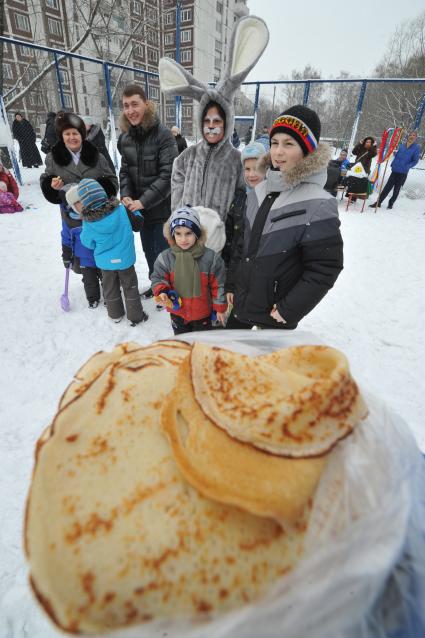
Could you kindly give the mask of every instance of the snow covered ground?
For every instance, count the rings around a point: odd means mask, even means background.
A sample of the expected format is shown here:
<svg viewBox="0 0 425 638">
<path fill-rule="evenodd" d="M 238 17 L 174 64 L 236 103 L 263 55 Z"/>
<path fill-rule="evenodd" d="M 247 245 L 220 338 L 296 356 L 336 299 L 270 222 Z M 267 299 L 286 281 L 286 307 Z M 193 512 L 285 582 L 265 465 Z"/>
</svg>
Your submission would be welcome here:
<svg viewBox="0 0 425 638">
<path fill-rule="evenodd" d="M 95 310 L 88 310 L 79 275 L 71 275 L 70 290 L 72 312 L 64 313 L 59 303 L 65 273 L 60 256 L 60 218 L 57 208 L 44 200 L 38 186 L 38 170 L 26 171 L 21 200 L 27 208 L 23 213 L 0 216 L 1 278 L 0 386 L 1 390 L 0 419 L 0 637 L 5 638 L 52 638 L 60 635 L 43 616 L 32 598 L 27 585 L 27 572 L 22 549 L 22 529 L 25 500 L 30 480 L 35 441 L 54 415 L 61 394 L 78 368 L 96 351 L 109 349 L 121 341 L 136 340 L 143 344 L 172 335 L 167 313 L 155 311 L 153 301 L 144 302 L 150 317 L 148 323 L 132 328 L 126 320 L 119 324 L 110 323 L 103 305 Z M 313 333 L 325 343 L 340 348 L 349 358 L 355 377 L 402 415 L 415 434 L 420 447 L 425 451 L 425 409 L 423 320 L 425 315 L 425 268 L 424 264 L 425 200 L 411 200 L 402 194 L 392 211 L 367 209 L 360 215 L 360 202 L 345 212 L 345 202 L 339 204 L 345 248 L 345 268 L 334 288 L 323 301 L 299 326 Z M 141 290 L 148 286 L 147 270 L 140 245 L 136 240 L 138 253 L 137 270 Z"/>
</svg>

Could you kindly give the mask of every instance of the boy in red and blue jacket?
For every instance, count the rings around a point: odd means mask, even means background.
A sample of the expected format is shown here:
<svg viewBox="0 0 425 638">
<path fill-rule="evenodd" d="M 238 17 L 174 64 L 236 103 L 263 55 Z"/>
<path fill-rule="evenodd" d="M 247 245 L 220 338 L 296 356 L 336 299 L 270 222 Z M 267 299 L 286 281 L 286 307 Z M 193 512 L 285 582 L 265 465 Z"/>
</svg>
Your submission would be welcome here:
<svg viewBox="0 0 425 638">
<path fill-rule="evenodd" d="M 192 207 L 186 206 L 175 211 L 164 226 L 164 234 L 171 247 L 163 252 L 156 259 L 151 279 L 152 287 L 157 303 L 165 306 L 170 313 L 174 334 L 211 329 L 211 313 L 216 312 L 218 321 L 224 325 L 227 307 L 224 291 L 225 267 L 222 258 L 212 250 L 205 247 L 205 232 L 202 228 L 198 214 Z M 170 295 L 179 298 L 179 303 L 170 304 Z"/>
</svg>

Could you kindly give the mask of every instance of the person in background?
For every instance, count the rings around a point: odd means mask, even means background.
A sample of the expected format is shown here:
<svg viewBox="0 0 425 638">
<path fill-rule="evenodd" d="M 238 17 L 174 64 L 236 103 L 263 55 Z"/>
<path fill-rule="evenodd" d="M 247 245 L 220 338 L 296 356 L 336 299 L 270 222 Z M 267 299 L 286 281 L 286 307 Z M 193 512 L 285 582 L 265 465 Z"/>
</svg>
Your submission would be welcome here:
<svg viewBox="0 0 425 638">
<path fill-rule="evenodd" d="M 153 102 L 147 99 L 142 87 L 136 83 L 125 86 L 122 96 L 123 111 L 120 118 L 120 128 L 124 132 L 121 138 L 120 146 L 122 157 L 120 175 L 121 198 L 126 208 L 132 212 L 140 209 L 144 218 L 144 225 L 140 233 L 143 249 L 151 278 L 156 257 L 168 246 L 163 234 L 163 225 L 171 213 L 171 174 L 174 161 L 178 154 L 176 141 L 171 131 L 160 122 Z M 143 294 L 146 299 L 153 296 L 151 286 Z"/>
<path fill-rule="evenodd" d="M 83 283 L 89 307 L 94 309 L 98 306 L 101 294 L 100 283 L 101 273 L 96 267 L 92 251 L 81 244 L 80 236 L 82 223 L 79 214 L 72 209 L 71 204 L 66 198 L 66 193 L 68 189 L 76 184 L 84 178 L 92 178 L 98 180 L 109 196 L 116 196 L 118 189 L 118 180 L 116 175 L 111 169 L 106 160 L 92 144 L 86 140 L 86 128 L 84 122 L 78 115 L 70 113 L 62 113 L 57 116 L 55 124 L 59 140 L 46 157 L 46 171 L 40 178 L 40 185 L 44 196 L 50 203 L 59 204 L 62 220 L 61 238 L 62 242 L 62 258 L 65 268 L 72 267 L 77 274 L 82 274 Z"/>
<path fill-rule="evenodd" d="M 0 163 L 0 182 L 3 182 L 6 186 L 6 192 L 11 192 L 16 199 L 16 201 L 19 197 L 19 188 L 17 183 L 14 177 L 10 171 L 6 169 L 2 163 Z"/>
<path fill-rule="evenodd" d="M 36 134 L 34 129 L 30 122 L 24 117 L 20 113 L 16 113 L 12 126 L 12 132 L 13 136 L 19 143 L 22 165 L 26 168 L 37 168 L 43 164 L 42 158 L 36 145 Z"/>
<path fill-rule="evenodd" d="M 266 154 L 266 150 L 262 144 L 258 142 L 252 142 L 244 147 L 241 152 L 241 160 L 243 168 L 246 188 L 238 190 L 231 205 L 225 222 L 226 236 L 226 242 L 222 252 L 222 257 L 228 269 L 243 231 L 243 221 L 246 203 L 247 194 L 255 188 L 260 182 L 264 180 L 266 170 L 265 166 L 259 167 L 259 159 Z"/>
<path fill-rule="evenodd" d="M 261 143 L 264 147 L 267 153 L 270 149 L 269 132 L 269 130 L 267 126 L 263 126 L 261 134 L 257 137 L 255 141 Z"/>
<path fill-rule="evenodd" d="M 369 175 L 371 167 L 371 162 L 373 158 L 377 155 L 377 143 L 373 137 L 368 136 L 362 140 L 353 148 L 352 152 L 355 157 L 355 163 L 360 162 L 362 165 L 366 173 Z"/>
<path fill-rule="evenodd" d="M 379 207 L 393 189 L 393 193 L 388 204 L 387 209 L 391 210 L 398 197 L 399 193 L 407 178 L 409 170 L 417 164 L 420 158 L 420 145 L 416 142 L 417 136 L 417 131 L 411 131 L 408 135 L 406 142 L 399 147 L 395 155 L 391 165 L 391 173 L 389 178 L 376 202 L 369 206 L 374 208 Z"/>
<path fill-rule="evenodd" d="M 312 109 L 302 105 L 295 105 L 282 113 L 274 122 L 270 130 L 271 151 L 259 161 L 269 165 L 265 178 L 248 194 L 243 233 L 226 282 L 227 298 L 233 309 L 227 323 L 227 328 L 272 328 L 295 329 L 300 320 L 315 307 L 333 286 L 343 267 L 343 244 L 339 228 L 337 200 L 323 190 L 326 179 L 326 168 L 330 158 L 330 147 L 319 143 L 321 128 L 319 117 Z"/>
<path fill-rule="evenodd" d="M 181 135 L 180 129 L 176 126 L 172 126 L 171 129 L 172 134 L 174 135 L 178 150 L 178 154 L 182 153 L 187 147 L 187 142 L 185 138 Z"/>
<path fill-rule="evenodd" d="M 56 112 L 48 112 L 46 119 L 45 133 L 43 138 L 41 142 L 41 148 L 42 152 L 46 154 L 51 151 L 52 147 L 59 141 L 56 130 L 55 126 Z"/>
<path fill-rule="evenodd" d="M 5 181 L 0 181 L 0 214 L 9 213 L 21 212 L 23 209 L 21 205 L 18 202 L 13 193 L 8 191 Z"/>
<path fill-rule="evenodd" d="M 164 232 L 170 247 L 159 255 L 155 262 L 152 278 L 152 285 L 157 302 L 168 309 L 174 334 L 203 330 L 208 330 L 212 328 L 211 313 L 216 312 L 218 321 L 224 325 L 227 306 L 224 291 L 225 269 L 221 256 L 205 246 L 205 230 L 202 226 L 197 211 L 188 205 L 175 211 L 164 225 Z M 180 305 L 176 308 L 170 307 L 170 300 L 168 294 L 171 290 L 176 293 L 180 299 Z"/>
<path fill-rule="evenodd" d="M 231 139 L 232 144 L 234 147 L 235 148 L 239 148 L 240 144 L 240 139 L 237 132 L 235 128 L 234 127 L 233 133 Z"/>
<path fill-rule="evenodd" d="M 87 135 L 86 139 L 97 148 L 100 153 L 104 156 L 108 163 L 112 171 L 115 172 L 115 167 L 106 146 L 105 136 L 99 124 L 95 124 L 93 118 L 89 116 L 85 116 L 82 118 L 86 127 Z"/>
<path fill-rule="evenodd" d="M 246 145 L 247 145 L 251 142 L 252 132 L 252 126 L 249 126 L 249 127 L 244 137 L 245 146 Z"/>
<path fill-rule="evenodd" d="M 81 215 L 82 221 L 81 243 L 94 252 L 94 257 L 97 268 L 101 269 L 103 293 L 109 317 L 118 324 L 126 313 L 132 327 L 147 320 L 148 316 L 143 310 L 139 292 L 137 275 L 134 266 L 136 259 L 133 233 L 130 220 L 125 207 L 114 197 L 108 198 L 105 191 L 98 182 L 92 179 L 84 179 L 73 189 L 77 191 L 75 195 L 79 200 L 72 205 Z M 125 312 L 121 292 L 121 287 L 123 292 L 125 301 Z M 138 216 L 142 217 L 141 212 L 137 211 Z"/>
</svg>

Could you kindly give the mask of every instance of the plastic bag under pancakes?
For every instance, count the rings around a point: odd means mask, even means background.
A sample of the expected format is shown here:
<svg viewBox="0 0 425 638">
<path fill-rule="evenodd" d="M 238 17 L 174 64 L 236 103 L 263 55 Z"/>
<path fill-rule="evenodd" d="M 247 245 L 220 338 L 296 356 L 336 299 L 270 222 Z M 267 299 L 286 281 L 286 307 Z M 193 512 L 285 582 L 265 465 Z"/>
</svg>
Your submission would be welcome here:
<svg viewBox="0 0 425 638">
<path fill-rule="evenodd" d="M 269 364 L 280 356 L 280 369 L 272 373 L 265 357 L 256 359 L 216 347 L 212 348 L 196 342 L 191 353 L 191 372 L 195 398 L 203 412 L 216 424 L 237 439 L 274 454 L 291 457 L 304 457 L 321 455 L 327 452 L 341 439 L 351 432 L 353 428 L 367 413 L 367 409 L 356 384 L 350 374 L 347 359 L 340 351 L 324 346 L 300 346 L 293 349 L 289 348 L 268 360 Z M 289 361 L 290 365 L 283 365 L 283 361 Z"/>
<path fill-rule="evenodd" d="M 169 437 L 176 463 L 185 478 L 204 495 L 220 502 L 232 504 L 260 516 L 273 517 L 285 527 L 299 519 L 313 495 L 326 462 L 326 455 L 318 458 L 294 459 L 270 454 L 233 438 L 207 418 L 195 401 L 190 375 L 190 363 L 188 357 L 181 364 L 177 378 L 176 388 L 166 401 L 161 416 L 162 427 Z M 283 381 L 289 380 L 282 374 Z M 261 369 L 268 367 L 263 364 Z"/>
<path fill-rule="evenodd" d="M 98 633 L 131 624 L 166 618 L 192 618 L 233 609 L 256 599 L 283 574 L 292 568 L 301 554 L 305 523 L 302 519 L 297 529 L 284 531 L 274 520 L 254 516 L 235 507 L 218 503 L 204 497 L 186 482 L 176 466 L 170 446 L 158 423 L 163 400 L 173 389 L 180 360 L 187 356 L 188 346 L 181 344 L 169 358 L 162 344 L 155 357 L 151 348 L 142 348 L 129 360 L 126 353 L 108 365 L 80 392 L 61 409 L 39 443 L 26 513 L 25 540 L 32 587 L 42 606 L 57 625 L 69 632 Z M 84 367 L 80 376 L 84 384 Z"/>
</svg>

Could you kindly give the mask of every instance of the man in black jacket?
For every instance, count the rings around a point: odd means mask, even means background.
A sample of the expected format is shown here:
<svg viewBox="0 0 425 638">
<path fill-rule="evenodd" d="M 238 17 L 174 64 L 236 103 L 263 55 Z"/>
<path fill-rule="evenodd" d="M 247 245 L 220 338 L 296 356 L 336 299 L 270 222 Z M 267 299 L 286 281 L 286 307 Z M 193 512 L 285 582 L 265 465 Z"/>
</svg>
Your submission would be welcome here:
<svg viewBox="0 0 425 638">
<path fill-rule="evenodd" d="M 173 162 L 178 153 L 175 139 L 170 130 L 161 124 L 155 112 L 155 106 L 151 101 L 147 101 L 142 86 L 135 84 L 130 84 L 123 91 L 123 111 L 120 121 L 120 125 L 123 132 L 120 143 L 122 157 L 120 175 L 120 190 L 123 203 L 131 211 L 141 210 L 144 218 L 144 226 L 141 232 L 142 244 L 151 276 L 156 258 L 168 245 L 163 235 L 163 224 L 171 215 L 171 174 Z M 143 296 L 152 296 L 150 288 Z"/>
</svg>

